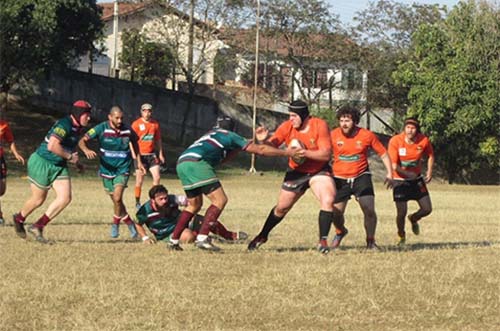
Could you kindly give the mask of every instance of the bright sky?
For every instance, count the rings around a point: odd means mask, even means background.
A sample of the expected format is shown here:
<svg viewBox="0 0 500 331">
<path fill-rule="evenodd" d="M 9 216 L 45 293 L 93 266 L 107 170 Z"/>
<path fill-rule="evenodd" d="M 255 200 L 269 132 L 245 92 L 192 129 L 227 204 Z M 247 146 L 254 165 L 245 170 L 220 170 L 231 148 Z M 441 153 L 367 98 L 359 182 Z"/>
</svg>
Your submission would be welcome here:
<svg viewBox="0 0 500 331">
<path fill-rule="evenodd" d="M 354 16 L 355 12 L 363 10 L 367 8 L 370 2 L 376 2 L 376 0 L 368 1 L 370 0 L 326 0 L 327 4 L 328 2 L 332 8 L 334 13 L 339 15 L 342 22 L 346 24 L 352 23 L 352 19 Z M 400 3 L 411 4 L 415 2 L 423 4 L 435 4 L 446 5 L 449 10 L 455 6 L 460 0 L 417 0 L 413 1 L 403 0 L 396 0 Z"/>
</svg>

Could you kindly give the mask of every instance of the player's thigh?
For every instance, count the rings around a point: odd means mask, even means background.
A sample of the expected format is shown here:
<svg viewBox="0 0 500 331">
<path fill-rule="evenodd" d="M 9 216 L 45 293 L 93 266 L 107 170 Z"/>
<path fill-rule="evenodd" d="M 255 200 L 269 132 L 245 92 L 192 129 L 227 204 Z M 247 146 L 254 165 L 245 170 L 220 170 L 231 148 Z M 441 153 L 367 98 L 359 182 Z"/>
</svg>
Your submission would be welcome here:
<svg viewBox="0 0 500 331">
<path fill-rule="evenodd" d="M 429 195 L 425 195 L 427 196 L 424 196 L 418 200 L 417 201 L 418 204 L 421 209 L 430 212 L 432 209 L 432 203 Z"/>
<path fill-rule="evenodd" d="M 275 213 L 280 214 L 286 214 L 300 198 L 304 193 L 305 192 L 297 192 L 281 189 L 278 197 L 278 201 L 276 206 Z M 278 215 L 276 216 L 280 216 L 282 215 Z"/>
<path fill-rule="evenodd" d="M 322 208 L 324 208 L 323 205 L 327 206 L 332 209 L 335 195 L 335 187 L 333 179 L 331 176 L 323 175 L 315 176 L 311 178 L 309 183 L 311 190 L 316 198 L 319 200 L 322 205 Z"/>
<path fill-rule="evenodd" d="M 2 178 L 1 180 L 0 178 L 0 196 L 3 196 L 5 194 L 6 188 L 6 178 Z"/>
<path fill-rule="evenodd" d="M 218 188 L 207 194 L 207 196 L 213 205 L 217 206 L 219 209 L 223 209 L 225 206 L 228 200 L 227 196 L 222 186 L 218 187 Z"/>
<path fill-rule="evenodd" d="M 72 196 L 71 181 L 68 177 L 67 179 L 59 179 L 54 181 L 52 187 L 56 193 L 57 199 L 66 200 L 70 201 Z"/>
<path fill-rule="evenodd" d="M 407 201 L 395 201 L 396 208 L 397 214 L 399 217 L 403 217 L 406 216 L 408 207 L 408 205 Z"/>
<path fill-rule="evenodd" d="M 160 167 L 159 165 L 155 165 L 151 167 L 150 168 L 149 170 L 150 172 L 154 183 L 158 184 L 160 179 Z"/>
</svg>

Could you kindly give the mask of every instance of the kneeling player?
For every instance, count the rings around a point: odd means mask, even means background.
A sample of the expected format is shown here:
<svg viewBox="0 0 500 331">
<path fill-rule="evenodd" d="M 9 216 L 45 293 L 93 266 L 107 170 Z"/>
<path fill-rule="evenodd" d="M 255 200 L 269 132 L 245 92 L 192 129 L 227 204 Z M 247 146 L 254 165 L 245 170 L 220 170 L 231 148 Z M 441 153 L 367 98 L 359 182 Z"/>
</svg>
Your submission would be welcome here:
<svg viewBox="0 0 500 331">
<path fill-rule="evenodd" d="M 149 194 L 150 200 L 141 206 L 136 214 L 137 219 L 136 224 L 137 231 L 142 239 L 145 243 L 152 243 L 156 240 L 165 241 L 169 241 L 177 223 L 178 218 L 181 213 L 178 206 L 187 206 L 188 202 L 187 197 L 183 195 L 169 195 L 167 189 L 162 185 L 155 185 L 150 189 Z M 237 242 L 245 240 L 248 236 L 245 232 L 236 232 L 228 231 L 223 224 L 216 220 L 210 227 L 210 231 L 222 240 L 229 242 Z M 203 216 L 197 214 L 188 227 L 183 230 L 180 237 L 180 241 L 184 243 L 190 243 L 194 241 L 203 221 Z M 155 240 L 148 237 L 144 228 L 145 224 L 150 231 L 155 236 Z"/>
</svg>

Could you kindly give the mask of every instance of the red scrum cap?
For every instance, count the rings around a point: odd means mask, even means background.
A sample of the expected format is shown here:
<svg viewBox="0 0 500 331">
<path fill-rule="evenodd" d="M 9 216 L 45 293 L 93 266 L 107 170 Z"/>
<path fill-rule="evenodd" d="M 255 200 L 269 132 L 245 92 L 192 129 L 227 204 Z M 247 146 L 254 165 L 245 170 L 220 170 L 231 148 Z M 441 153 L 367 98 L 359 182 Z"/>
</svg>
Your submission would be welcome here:
<svg viewBox="0 0 500 331">
<path fill-rule="evenodd" d="M 92 108 L 92 106 L 87 101 L 83 100 L 78 100 L 73 103 L 70 113 L 70 114 L 74 116 L 75 120 L 79 123 L 81 115 L 85 113 L 90 113 Z"/>
</svg>

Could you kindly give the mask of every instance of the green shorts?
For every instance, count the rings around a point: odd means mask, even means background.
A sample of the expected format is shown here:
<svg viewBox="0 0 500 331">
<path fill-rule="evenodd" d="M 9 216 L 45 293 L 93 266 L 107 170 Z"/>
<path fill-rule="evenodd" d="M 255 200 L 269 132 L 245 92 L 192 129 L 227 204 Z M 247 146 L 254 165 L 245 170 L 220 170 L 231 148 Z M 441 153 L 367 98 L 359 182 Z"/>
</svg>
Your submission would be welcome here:
<svg viewBox="0 0 500 331">
<path fill-rule="evenodd" d="M 128 175 L 119 175 L 113 178 L 102 178 L 103 182 L 104 189 L 110 194 L 114 193 L 115 186 L 121 185 L 122 186 L 127 187 L 127 185 L 129 177 Z"/>
<path fill-rule="evenodd" d="M 188 161 L 182 162 L 178 164 L 176 168 L 177 174 L 182 183 L 184 191 L 187 191 L 215 183 L 219 181 L 212 166 L 205 161 L 201 160 L 196 162 Z"/>
<path fill-rule="evenodd" d="M 48 161 L 35 152 L 30 157 L 27 164 L 28 172 L 28 180 L 39 188 L 43 190 L 49 190 L 55 180 L 70 180 L 69 172 L 67 166 L 58 166 Z"/>
</svg>

